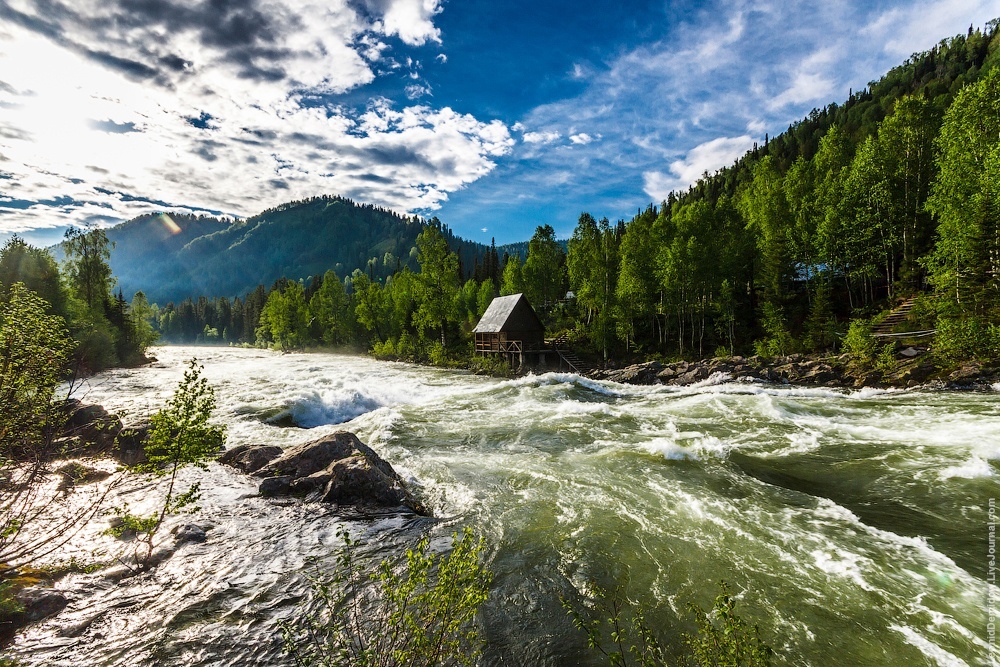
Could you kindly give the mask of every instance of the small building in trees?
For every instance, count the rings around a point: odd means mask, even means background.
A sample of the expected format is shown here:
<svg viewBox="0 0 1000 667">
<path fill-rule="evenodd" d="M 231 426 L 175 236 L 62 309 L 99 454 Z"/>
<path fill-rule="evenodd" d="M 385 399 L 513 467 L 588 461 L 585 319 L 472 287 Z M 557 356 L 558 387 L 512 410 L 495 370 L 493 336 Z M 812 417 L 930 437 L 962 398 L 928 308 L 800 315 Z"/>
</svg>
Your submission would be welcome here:
<svg viewBox="0 0 1000 667">
<path fill-rule="evenodd" d="M 545 331 L 544 326 L 525 296 L 522 293 L 494 298 L 474 330 L 476 353 L 484 355 L 491 354 L 503 354 L 512 365 L 516 362 L 523 365 L 526 361 L 544 364 L 545 342 Z"/>
</svg>

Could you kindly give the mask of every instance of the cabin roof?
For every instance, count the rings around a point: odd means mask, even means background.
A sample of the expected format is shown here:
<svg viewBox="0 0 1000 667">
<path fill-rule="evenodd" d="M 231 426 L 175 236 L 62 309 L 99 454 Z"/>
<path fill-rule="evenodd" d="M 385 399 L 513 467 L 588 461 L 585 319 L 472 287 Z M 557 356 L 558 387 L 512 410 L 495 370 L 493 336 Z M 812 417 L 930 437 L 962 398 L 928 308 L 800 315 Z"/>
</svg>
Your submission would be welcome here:
<svg viewBox="0 0 1000 667">
<path fill-rule="evenodd" d="M 536 330 L 544 332 L 544 326 L 525 296 L 520 294 L 498 297 L 492 301 L 473 331 L 477 333 L 494 333 L 504 331 L 526 331 Z"/>
</svg>

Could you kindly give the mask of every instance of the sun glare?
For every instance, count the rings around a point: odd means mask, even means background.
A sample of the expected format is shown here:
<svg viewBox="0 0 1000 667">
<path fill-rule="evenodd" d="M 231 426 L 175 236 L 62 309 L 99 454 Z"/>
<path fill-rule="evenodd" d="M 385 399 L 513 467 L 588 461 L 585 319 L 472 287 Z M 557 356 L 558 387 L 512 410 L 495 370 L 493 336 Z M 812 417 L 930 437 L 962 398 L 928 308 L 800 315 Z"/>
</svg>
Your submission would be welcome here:
<svg viewBox="0 0 1000 667">
<path fill-rule="evenodd" d="M 182 231 L 180 227 L 169 215 L 165 213 L 161 213 L 159 217 L 161 222 L 168 231 L 172 234 L 176 235 Z"/>
</svg>

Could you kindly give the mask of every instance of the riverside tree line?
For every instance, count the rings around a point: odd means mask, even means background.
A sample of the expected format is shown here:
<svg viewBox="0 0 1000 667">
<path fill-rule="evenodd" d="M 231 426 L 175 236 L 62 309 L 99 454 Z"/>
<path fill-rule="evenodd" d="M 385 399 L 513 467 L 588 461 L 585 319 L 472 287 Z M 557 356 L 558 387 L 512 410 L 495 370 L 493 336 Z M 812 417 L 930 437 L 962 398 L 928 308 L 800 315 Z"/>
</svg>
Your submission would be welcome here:
<svg viewBox="0 0 1000 667">
<path fill-rule="evenodd" d="M 56 311 L 63 310 L 91 368 L 127 361 L 157 334 L 166 341 L 261 345 L 286 350 L 318 346 L 362 348 L 386 357 L 444 362 L 469 356 L 471 329 L 496 295 L 525 292 L 554 335 L 566 330 L 575 345 L 605 359 L 695 357 L 753 352 L 768 356 L 834 350 L 854 340 L 905 296 L 919 297 L 906 328 L 937 329 L 935 349 L 952 358 L 1000 356 L 1000 223 L 1000 90 L 998 22 L 983 31 L 971 30 L 911 59 L 841 105 L 831 104 L 753 149 L 732 166 L 702 178 L 688 190 L 616 223 L 583 213 L 568 241 L 558 241 L 551 225 L 539 226 L 522 256 L 487 248 L 470 262 L 449 230 L 436 220 L 424 223 L 409 254 L 416 262 L 395 262 L 395 271 L 374 262 L 345 276 L 331 271 L 302 280 L 281 279 L 235 299 L 200 297 L 158 307 L 149 305 L 140 292 L 129 305 L 111 292 L 107 239 L 98 231 L 72 233 L 65 244 L 71 260 L 69 274 L 40 290 Z M 42 267 L 44 253 L 18 242 L 4 253 L 31 256 Z M 86 266 L 90 255 L 104 261 L 94 276 L 72 266 Z M 16 277 L 2 274 L 0 280 L 8 286 Z"/>
<path fill-rule="evenodd" d="M 280 280 L 235 300 L 201 298 L 159 308 L 152 322 L 167 340 L 269 345 L 280 349 L 352 345 L 389 357 L 438 360 L 469 354 L 470 331 L 495 295 L 525 292 L 553 333 L 564 330 L 599 357 L 689 357 L 754 352 L 767 356 L 838 349 L 851 323 L 861 329 L 880 318 L 904 296 L 919 297 L 909 327 L 939 329 L 934 348 L 953 358 L 997 357 L 1000 348 L 1000 198 L 1000 42 L 995 21 L 985 32 L 971 31 L 912 59 L 841 106 L 831 104 L 716 174 L 706 176 L 688 190 L 617 224 L 582 213 L 568 243 L 558 242 L 551 226 L 540 226 L 529 243 L 524 261 L 517 254 L 498 258 L 493 247 L 464 272 L 439 223 L 427 224 L 416 240 L 417 271 L 405 267 L 385 279 L 360 269 L 344 277 L 331 272 L 302 281 Z"/>
</svg>

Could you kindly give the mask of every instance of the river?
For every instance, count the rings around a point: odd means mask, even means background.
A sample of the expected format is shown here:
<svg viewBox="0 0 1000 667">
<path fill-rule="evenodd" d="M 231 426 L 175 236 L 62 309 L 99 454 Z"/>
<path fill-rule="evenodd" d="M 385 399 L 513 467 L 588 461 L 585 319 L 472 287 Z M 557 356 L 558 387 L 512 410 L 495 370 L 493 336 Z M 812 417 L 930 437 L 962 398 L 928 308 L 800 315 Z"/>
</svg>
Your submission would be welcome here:
<svg viewBox="0 0 1000 667">
<path fill-rule="evenodd" d="M 987 584 L 988 504 L 1000 494 L 1000 392 L 842 391 L 714 381 L 688 388 L 624 386 L 555 373 L 504 381 L 452 371 L 331 354 L 278 354 L 261 350 L 167 347 L 153 351 L 160 361 L 147 368 L 106 372 L 87 381 L 77 396 L 123 414 L 149 415 L 169 398 L 189 358 L 197 356 L 218 396 L 217 421 L 227 424 L 229 447 L 246 442 L 289 446 L 341 428 L 353 431 L 396 467 L 439 520 L 399 517 L 346 522 L 370 559 L 399 553 L 425 533 L 445 545 L 451 532 L 467 524 L 487 538 L 494 584 L 483 614 L 486 665 L 599 665 L 560 605 L 560 596 L 582 604 L 594 583 L 643 602 L 651 626 L 670 641 L 691 628 L 688 602 L 709 606 L 723 578 L 739 596 L 737 611 L 756 624 L 778 654 L 777 665 L 986 665 L 996 659 L 986 639 L 988 593 L 1000 599 L 1000 590 Z M 195 515 L 170 520 L 210 525 L 206 543 L 185 545 L 153 572 L 119 581 L 103 573 L 73 574 L 57 582 L 72 601 L 66 611 L 21 635 L 12 653 L 26 665 L 286 665 L 276 624 L 301 614 L 309 605 L 309 575 L 333 566 L 342 519 L 324 506 L 260 499 L 253 479 L 213 463 L 207 470 L 186 469 L 183 480 L 201 480 L 203 495 Z M 55 557 L 108 561 L 122 546 L 101 532 L 111 509 Z M 110 504 L 127 502 L 134 512 L 152 508 L 158 481 L 130 479 Z"/>
</svg>

